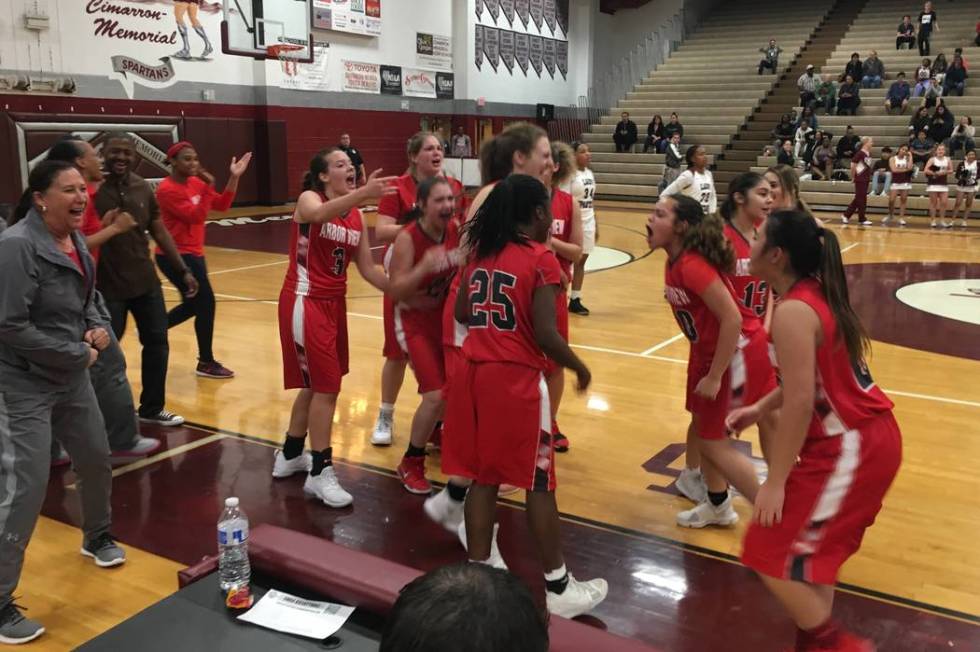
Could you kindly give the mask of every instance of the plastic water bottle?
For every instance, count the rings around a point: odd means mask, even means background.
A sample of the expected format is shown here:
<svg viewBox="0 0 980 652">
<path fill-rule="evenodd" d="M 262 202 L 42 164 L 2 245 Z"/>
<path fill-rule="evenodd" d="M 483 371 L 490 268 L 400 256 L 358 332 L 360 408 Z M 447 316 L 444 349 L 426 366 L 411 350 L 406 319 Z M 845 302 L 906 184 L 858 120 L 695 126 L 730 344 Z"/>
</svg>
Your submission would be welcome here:
<svg viewBox="0 0 980 652">
<path fill-rule="evenodd" d="M 239 506 L 239 499 L 235 497 L 228 497 L 225 502 L 225 507 L 218 521 L 219 580 L 220 588 L 224 591 L 249 585 L 250 575 L 250 567 L 247 549 L 248 545 L 249 525 L 246 514 Z"/>
</svg>

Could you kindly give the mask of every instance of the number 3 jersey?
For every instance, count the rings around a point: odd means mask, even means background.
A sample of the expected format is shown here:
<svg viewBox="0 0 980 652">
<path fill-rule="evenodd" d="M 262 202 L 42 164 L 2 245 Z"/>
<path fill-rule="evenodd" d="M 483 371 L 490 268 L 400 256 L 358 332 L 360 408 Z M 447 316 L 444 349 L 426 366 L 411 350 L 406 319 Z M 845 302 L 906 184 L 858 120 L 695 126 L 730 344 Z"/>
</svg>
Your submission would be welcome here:
<svg viewBox="0 0 980 652">
<path fill-rule="evenodd" d="M 345 297 L 347 287 L 347 266 L 356 253 L 362 234 L 363 222 L 362 215 L 355 207 L 342 216 L 335 217 L 328 222 L 320 224 L 291 222 L 290 259 L 282 290 L 313 299 L 325 299 Z M 328 201 L 321 192 L 320 197 L 323 202 Z"/>
<path fill-rule="evenodd" d="M 556 255 L 541 243 L 530 241 L 523 243 L 509 243 L 496 255 L 471 262 L 467 267 L 463 278 L 468 280 L 468 294 L 470 309 L 467 335 L 463 347 L 464 357 L 476 362 L 507 362 L 544 370 L 546 360 L 535 339 L 532 310 L 534 290 L 541 287 L 560 284 L 560 270 Z"/>
<path fill-rule="evenodd" d="M 719 320 L 705 303 L 700 296 L 715 280 L 721 280 L 743 313 L 743 334 L 749 335 L 759 328 L 761 322 L 757 319 L 744 319 L 746 310 L 735 295 L 730 280 L 721 274 L 701 255 L 693 251 L 685 251 L 673 262 L 667 260 L 665 276 L 665 297 L 671 307 L 678 325 L 691 344 L 690 355 L 691 360 L 711 360 L 716 350 L 720 326 Z"/>
</svg>

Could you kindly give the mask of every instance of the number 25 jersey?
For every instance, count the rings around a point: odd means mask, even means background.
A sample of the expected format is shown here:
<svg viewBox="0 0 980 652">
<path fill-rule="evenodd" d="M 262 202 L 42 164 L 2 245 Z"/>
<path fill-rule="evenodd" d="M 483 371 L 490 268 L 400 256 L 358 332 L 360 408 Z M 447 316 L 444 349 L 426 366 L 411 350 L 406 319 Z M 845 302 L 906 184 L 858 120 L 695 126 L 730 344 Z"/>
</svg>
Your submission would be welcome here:
<svg viewBox="0 0 980 652">
<path fill-rule="evenodd" d="M 560 284 L 560 267 L 554 253 L 541 243 L 530 241 L 521 244 L 509 243 L 496 255 L 474 261 L 468 265 L 463 277 L 466 282 L 470 307 L 467 336 L 463 345 L 463 353 L 467 359 L 477 362 L 507 362 L 544 370 L 546 360 L 536 342 L 533 323 L 533 292 L 540 287 Z"/>
<path fill-rule="evenodd" d="M 360 211 L 355 207 L 343 215 L 335 217 L 326 223 L 318 224 L 292 222 L 291 230 L 289 266 L 284 281 L 283 290 L 314 299 L 340 298 L 345 296 L 347 285 L 347 268 L 351 260 L 356 254 L 362 234 L 363 220 Z M 321 200 L 326 201 L 325 195 L 320 194 Z"/>
</svg>

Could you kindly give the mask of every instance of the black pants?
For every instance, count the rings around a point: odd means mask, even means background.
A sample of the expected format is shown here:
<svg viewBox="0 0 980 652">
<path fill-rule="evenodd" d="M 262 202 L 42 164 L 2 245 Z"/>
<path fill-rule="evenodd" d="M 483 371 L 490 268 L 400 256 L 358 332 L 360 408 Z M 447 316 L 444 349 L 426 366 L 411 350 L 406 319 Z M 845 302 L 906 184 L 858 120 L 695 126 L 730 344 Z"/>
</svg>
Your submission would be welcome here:
<svg viewBox="0 0 980 652">
<path fill-rule="evenodd" d="M 814 93 L 806 91 L 802 91 L 800 94 L 800 105 L 802 108 L 806 108 L 812 104 L 816 100 L 816 96 Z"/>
<path fill-rule="evenodd" d="M 121 340 L 126 329 L 128 313 L 132 313 L 136 324 L 142 349 L 141 364 L 142 388 L 138 413 L 142 416 L 154 416 L 162 410 L 165 404 L 165 388 L 169 355 L 169 345 L 167 335 L 167 316 L 161 288 L 158 286 L 145 294 L 125 300 L 105 300 L 111 317 L 111 326 L 116 337 Z"/>
<path fill-rule="evenodd" d="M 181 272 L 175 269 L 165 256 L 156 255 L 156 264 L 169 281 L 180 291 L 183 298 L 180 304 L 168 312 L 167 317 L 168 329 L 176 326 L 193 317 L 195 331 L 199 352 L 199 361 L 204 362 L 213 362 L 214 358 L 212 349 L 216 306 L 215 297 L 209 281 L 204 257 L 187 254 L 181 254 L 182 259 L 197 281 L 199 286 L 198 294 L 189 299 L 183 296 L 187 289 L 183 281 Z"/>
<path fill-rule="evenodd" d="M 910 51 L 915 45 L 917 39 L 913 36 L 908 36 L 906 37 L 900 36 L 896 38 L 896 50 L 901 50 L 903 45 L 906 45 Z"/>
<path fill-rule="evenodd" d="M 837 105 L 837 115 L 846 115 L 844 114 L 856 115 L 856 111 L 861 103 L 860 98 L 854 97 L 848 98 L 839 98 Z"/>
<path fill-rule="evenodd" d="M 764 69 L 770 69 L 774 75 L 776 73 L 777 65 L 777 61 L 771 61 L 764 59 L 760 61 L 758 68 L 758 74 L 761 75 Z"/>
<path fill-rule="evenodd" d="M 617 153 L 631 152 L 632 148 L 636 141 L 635 140 L 623 139 L 616 138 L 614 141 Z"/>
<path fill-rule="evenodd" d="M 931 33 L 924 33 L 920 32 L 918 36 L 918 44 L 919 52 L 920 56 L 928 56 L 930 53 L 930 41 Z"/>
</svg>

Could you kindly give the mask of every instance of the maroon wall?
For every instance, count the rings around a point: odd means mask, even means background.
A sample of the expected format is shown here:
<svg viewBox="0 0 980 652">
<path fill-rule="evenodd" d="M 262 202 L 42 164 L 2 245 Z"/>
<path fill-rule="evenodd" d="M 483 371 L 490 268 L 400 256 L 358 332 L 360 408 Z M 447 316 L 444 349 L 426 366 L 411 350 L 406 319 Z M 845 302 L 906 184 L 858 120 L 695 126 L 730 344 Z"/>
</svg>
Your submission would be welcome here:
<svg viewBox="0 0 980 652">
<path fill-rule="evenodd" d="M 220 185 L 226 177 L 228 160 L 248 149 L 256 150 L 257 159 L 240 187 L 237 203 L 276 204 L 295 198 L 299 191 L 301 178 L 310 158 L 319 149 L 336 144 L 341 132 L 350 133 L 353 145 L 360 149 L 369 172 L 380 167 L 388 174 L 402 174 L 406 169 L 405 140 L 419 128 L 421 113 L 360 110 L 123 100 L 18 94 L 0 94 L 0 156 L 4 162 L 0 180 L 0 202 L 14 202 L 21 193 L 22 183 L 16 164 L 17 153 L 11 114 L 29 114 L 36 120 L 72 119 L 127 120 L 144 117 L 181 119 L 180 136 L 196 143 L 205 164 L 213 171 Z M 453 127 L 462 124 L 475 142 L 477 116 L 437 116 L 444 120 L 452 119 Z M 479 116 L 493 118 L 494 133 L 498 133 L 509 116 Z"/>
</svg>

